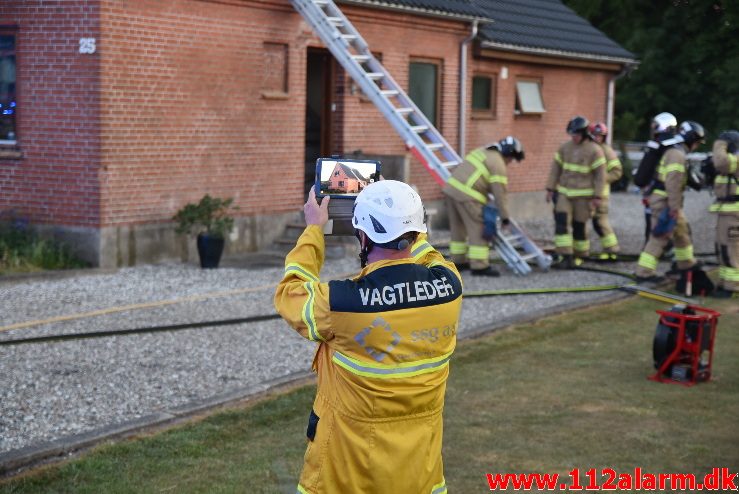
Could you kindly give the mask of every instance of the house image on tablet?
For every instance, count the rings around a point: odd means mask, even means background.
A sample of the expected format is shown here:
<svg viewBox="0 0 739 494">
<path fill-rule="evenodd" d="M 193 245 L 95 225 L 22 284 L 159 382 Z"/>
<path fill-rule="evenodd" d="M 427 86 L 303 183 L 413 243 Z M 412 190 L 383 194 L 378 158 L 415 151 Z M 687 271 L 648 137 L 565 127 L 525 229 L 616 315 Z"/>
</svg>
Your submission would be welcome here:
<svg viewBox="0 0 739 494">
<path fill-rule="evenodd" d="M 368 178 L 364 177 L 359 171 L 340 162 L 337 162 L 331 174 L 330 180 L 329 191 L 337 193 L 357 193 L 364 189 L 368 183 Z"/>
</svg>

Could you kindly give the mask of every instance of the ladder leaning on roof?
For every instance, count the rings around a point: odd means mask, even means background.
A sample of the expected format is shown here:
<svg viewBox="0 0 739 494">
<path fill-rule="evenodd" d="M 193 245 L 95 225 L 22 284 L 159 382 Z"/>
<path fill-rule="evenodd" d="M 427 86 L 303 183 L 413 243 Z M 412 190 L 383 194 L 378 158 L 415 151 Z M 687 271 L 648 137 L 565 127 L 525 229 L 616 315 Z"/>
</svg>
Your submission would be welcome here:
<svg viewBox="0 0 739 494">
<path fill-rule="evenodd" d="M 460 164 L 463 160 L 425 116 L 373 55 L 363 38 L 332 0 L 290 0 L 293 6 L 327 46 L 333 55 L 404 140 L 408 149 L 428 170 L 437 182 L 443 186 L 451 175 L 449 168 Z M 544 270 L 551 264 L 551 258 L 543 253 L 516 223 L 512 221 L 513 235 L 510 239 L 500 233 L 496 234 L 495 247 L 502 259 L 518 274 L 526 274 L 531 271 L 527 261 L 534 258 Z M 515 247 L 522 247 L 527 254 L 521 256 Z"/>
<path fill-rule="evenodd" d="M 408 149 L 428 170 L 440 185 L 445 184 L 450 174 L 448 168 L 463 162 L 461 158 L 372 54 L 367 44 L 359 33 L 332 0 L 291 0 L 292 5 L 302 16 L 326 45 L 333 55 L 403 139 Z"/>
</svg>

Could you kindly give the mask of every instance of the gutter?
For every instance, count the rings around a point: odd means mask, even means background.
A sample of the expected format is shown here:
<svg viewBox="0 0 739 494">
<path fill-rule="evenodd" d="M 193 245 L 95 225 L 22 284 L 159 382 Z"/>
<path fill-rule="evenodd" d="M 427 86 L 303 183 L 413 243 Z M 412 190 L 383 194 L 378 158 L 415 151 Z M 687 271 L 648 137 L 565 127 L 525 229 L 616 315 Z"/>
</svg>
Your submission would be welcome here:
<svg viewBox="0 0 739 494">
<path fill-rule="evenodd" d="M 488 22 L 492 22 L 492 19 L 487 17 L 468 14 L 459 14 L 437 9 L 431 9 L 419 7 L 414 7 L 401 5 L 381 0 L 374 1 L 372 0 L 337 0 L 337 3 L 367 7 L 395 11 L 401 11 L 431 17 L 442 18 L 459 21 L 472 22 L 478 21 Z"/>
<path fill-rule="evenodd" d="M 491 41 L 482 41 L 481 47 L 513 52 L 546 56 L 551 56 L 581 60 L 616 63 L 624 65 L 638 65 L 638 61 L 631 58 L 607 56 L 603 55 L 580 53 L 554 49 L 531 47 Z"/>
<path fill-rule="evenodd" d="M 606 141 L 609 146 L 612 145 L 615 98 L 615 82 L 619 79 L 635 70 L 638 64 L 636 63 L 629 64 L 625 64 L 620 72 L 613 77 L 609 79 L 606 103 L 606 108 L 607 112 L 606 119 L 606 124 L 609 130 L 609 131 L 606 137 Z"/>
<path fill-rule="evenodd" d="M 466 153 L 466 125 L 467 73 L 468 45 L 477 37 L 479 20 L 473 20 L 471 28 L 471 32 L 469 36 L 462 40 L 460 47 L 459 89 L 458 134 L 459 143 L 458 144 L 458 154 L 463 158 Z"/>
</svg>

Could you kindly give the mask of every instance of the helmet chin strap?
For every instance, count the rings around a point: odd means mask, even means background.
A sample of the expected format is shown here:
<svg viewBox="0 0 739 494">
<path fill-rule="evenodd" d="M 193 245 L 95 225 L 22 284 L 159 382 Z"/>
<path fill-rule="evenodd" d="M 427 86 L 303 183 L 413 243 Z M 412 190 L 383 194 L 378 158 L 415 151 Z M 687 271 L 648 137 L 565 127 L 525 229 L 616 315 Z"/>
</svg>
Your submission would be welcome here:
<svg viewBox="0 0 739 494">
<path fill-rule="evenodd" d="M 361 248 L 359 256 L 362 269 L 367 266 L 368 260 L 368 256 L 375 245 L 384 249 L 403 250 L 409 247 L 410 243 L 407 239 L 402 239 L 396 242 L 390 242 L 383 244 L 376 244 L 365 234 L 363 243 L 361 234 L 359 229 L 355 229 L 355 235 L 358 239 L 360 243 L 360 248 Z"/>
<path fill-rule="evenodd" d="M 368 256 L 374 244 L 365 233 L 364 237 L 365 241 L 363 243 L 362 236 L 359 229 L 355 229 L 355 235 L 360 243 L 360 251 L 359 256 L 361 267 L 362 268 L 366 267 L 368 260 Z"/>
</svg>

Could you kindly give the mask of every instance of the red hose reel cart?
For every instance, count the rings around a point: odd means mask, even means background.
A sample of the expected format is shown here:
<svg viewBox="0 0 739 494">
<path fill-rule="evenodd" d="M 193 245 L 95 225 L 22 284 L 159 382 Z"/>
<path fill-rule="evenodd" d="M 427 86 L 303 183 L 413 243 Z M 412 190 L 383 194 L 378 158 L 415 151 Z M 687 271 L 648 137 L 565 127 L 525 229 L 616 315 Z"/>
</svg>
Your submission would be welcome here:
<svg viewBox="0 0 739 494">
<path fill-rule="evenodd" d="M 710 380 L 715 336 L 720 313 L 704 307 L 689 305 L 675 305 L 669 311 L 659 310 L 655 311 L 660 315 L 653 343 L 653 356 L 656 373 L 648 378 L 655 381 L 674 383 L 689 386 Z"/>
</svg>

